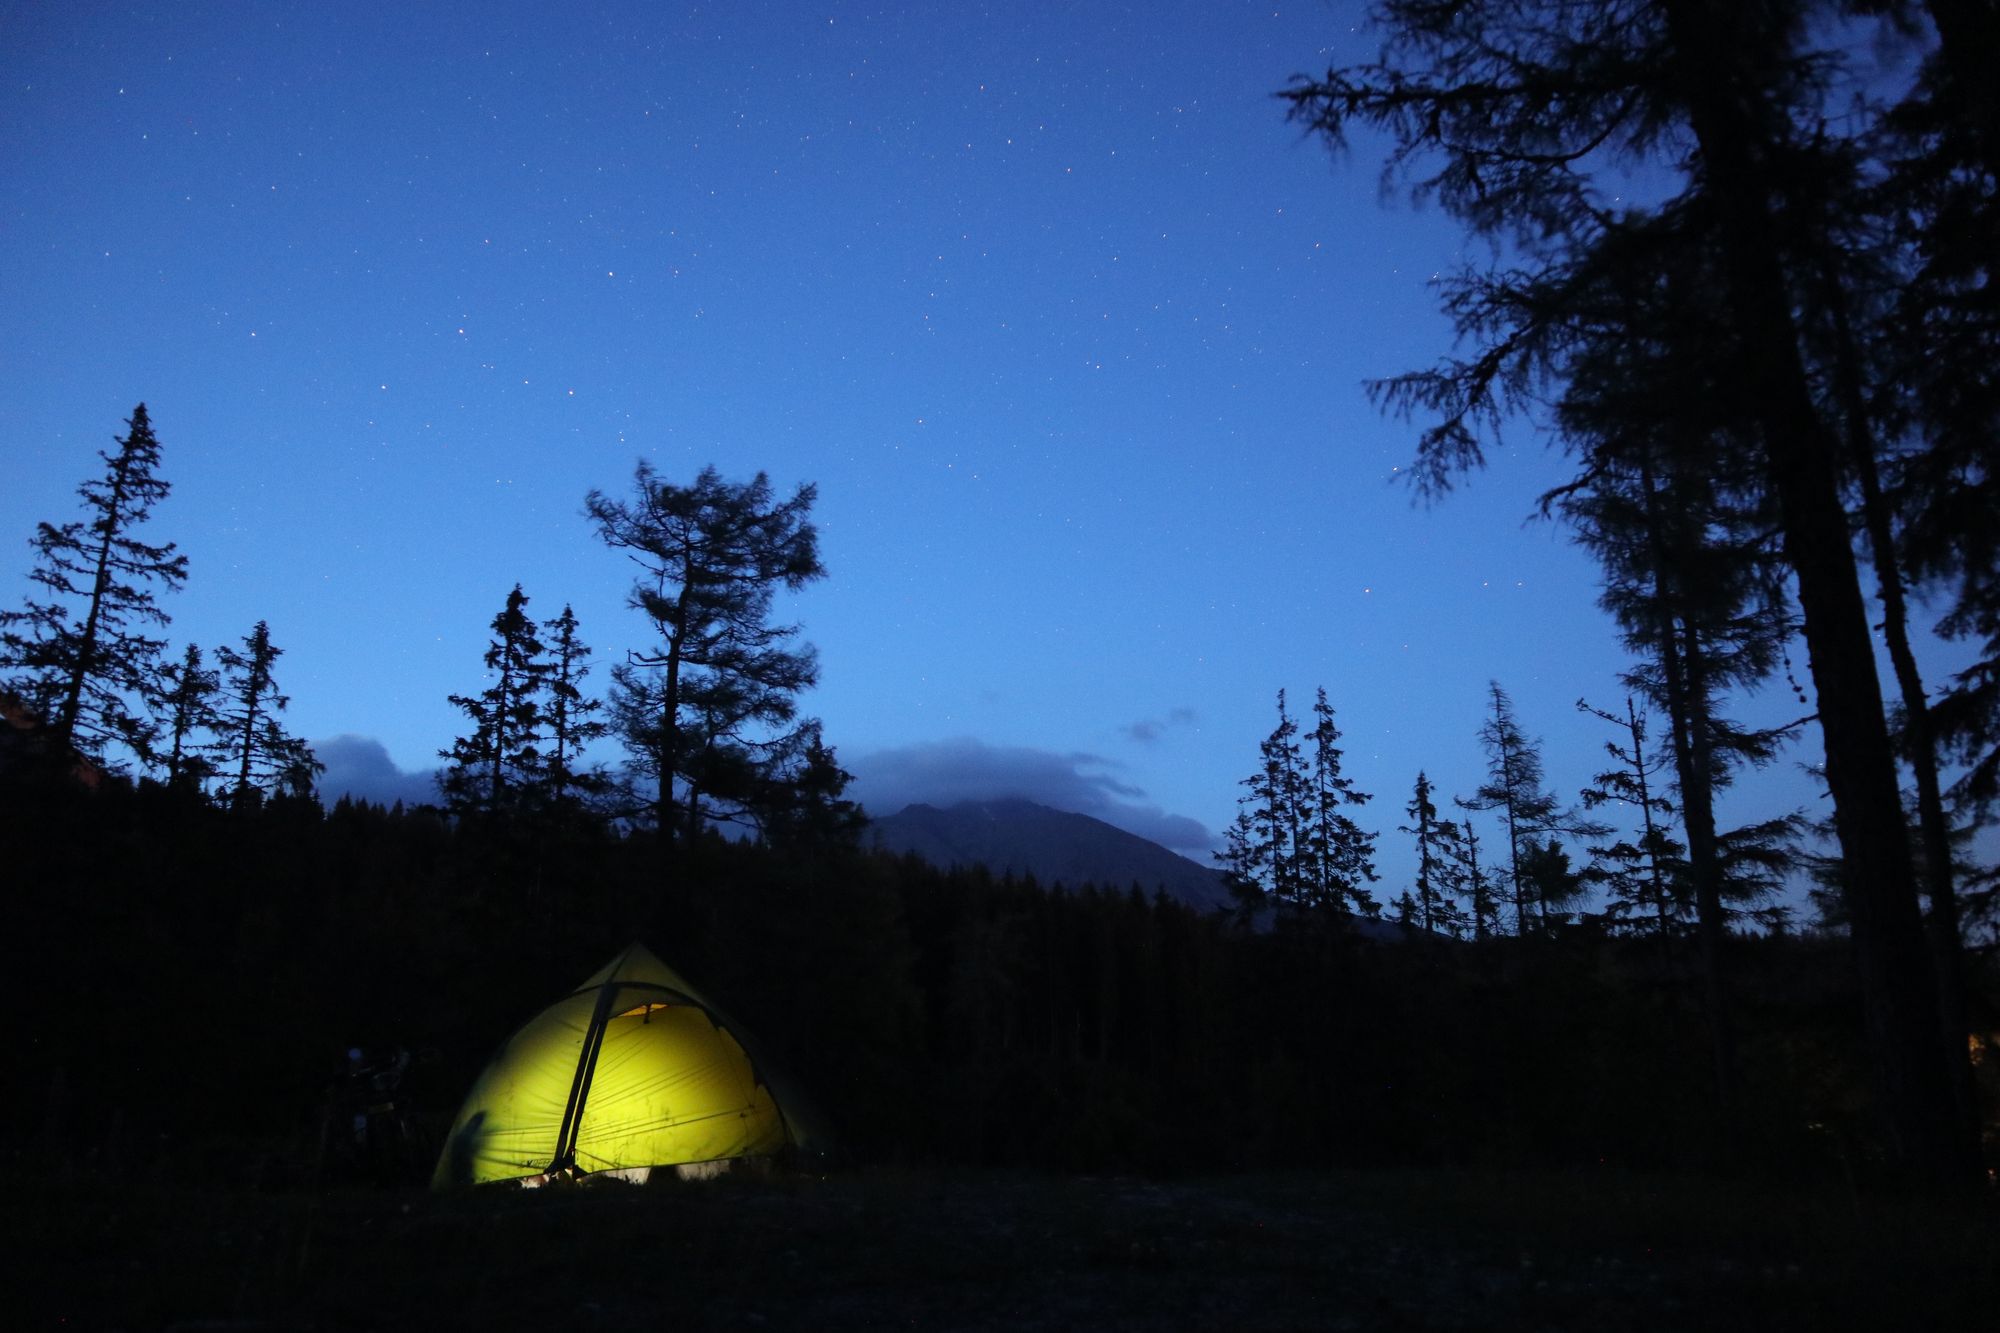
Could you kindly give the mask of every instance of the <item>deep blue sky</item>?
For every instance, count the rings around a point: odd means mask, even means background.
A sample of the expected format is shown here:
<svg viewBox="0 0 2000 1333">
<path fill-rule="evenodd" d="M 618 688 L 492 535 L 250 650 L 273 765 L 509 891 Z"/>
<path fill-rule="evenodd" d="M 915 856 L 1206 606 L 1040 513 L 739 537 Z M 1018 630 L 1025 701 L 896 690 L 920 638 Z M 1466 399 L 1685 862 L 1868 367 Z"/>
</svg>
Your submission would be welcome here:
<svg viewBox="0 0 2000 1333">
<path fill-rule="evenodd" d="M 789 605 L 822 653 L 822 684 L 806 701 L 873 804 L 1013 792 L 1088 811 L 1189 849 L 1226 824 L 1281 685 L 1301 704 L 1329 688 L 1395 893 L 1406 856 L 1393 829 L 1420 766 L 1448 793 L 1478 783 L 1485 682 L 1502 681 L 1566 795 L 1595 768 L 1603 728 L 1574 714 L 1578 696 L 1615 706 L 1624 656 L 1595 604 L 1595 570 L 1552 527 L 1523 524 L 1536 492 L 1563 474 L 1530 433 L 1441 510 L 1416 509 L 1395 477 L 1414 432 L 1368 407 L 1360 382 L 1427 362 L 1450 346 L 1427 282 L 1464 256 L 1454 225 L 1383 194 L 1369 144 L 1339 163 L 1289 125 L 1271 94 L 1293 74 L 1369 56 L 1348 7 L 1191 0 L 1140 5 L 412 4 L 399 6 L 7 4 L 0 12 L 0 327 L 0 593 L 25 596 L 32 524 L 74 516 L 73 490 L 138 400 L 149 403 L 174 491 L 148 535 L 178 541 L 193 566 L 171 633 L 211 647 L 269 619 L 298 734 L 373 738 L 400 770 L 426 770 L 459 726 L 445 695 L 478 690 L 487 625 L 517 580 L 545 616 L 573 601 L 601 667 L 646 642 L 620 559 L 596 545 L 579 513 L 586 490 L 625 491 L 637 457 L 682 480 L 712 461 L 728 475 L 817 484 L 827 579 Z M 1789 767 L 1745 783 L 1746 816 L 1806 798 L 1809 786 Z M 345 776 L 373 752 L 353 739 L 321 748 Z"/>
</svg>

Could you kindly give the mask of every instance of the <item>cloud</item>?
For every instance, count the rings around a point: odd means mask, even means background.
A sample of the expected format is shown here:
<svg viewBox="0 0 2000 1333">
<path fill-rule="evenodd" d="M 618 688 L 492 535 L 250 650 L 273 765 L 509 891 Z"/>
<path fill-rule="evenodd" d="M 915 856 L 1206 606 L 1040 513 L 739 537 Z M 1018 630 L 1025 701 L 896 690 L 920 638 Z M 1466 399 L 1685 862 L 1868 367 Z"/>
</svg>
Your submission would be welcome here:
<svg viewBox="0 0 2000 1333">
<path fill-rule="evenodd" d="M 351 733 L 312 743 L 311 749 L 326 768 L 317 785 L 323 799 L 330 806 L 343 795 L 391 806 L 399 799 L 407 805 L 439 802 L 434 770 L 405 771 L 398 768 L 382 743 L 374 738 Z"/>
<path fill-rule="evenodd" d="M 866 753 L 842 764 L 856 776 L 850 793 L 874 813 L 892 814 L 915 802 L 947 807 L 970 801 L 1024 799 L 1057 809 L 1088 815 L 1172 849 L 1206 856 L 1214 844 L 1208 830 L 1196 820 L 1168 813 L 1143 800 L 1144 791 L 1105 772 L 1114 762 L 1088 753 L 1062 753 L 1026 747 L 991 746 L 969 737 Z"/>
<path fill-rule="evenodd" d="M 1162 719 L 1144 718 L 1121 727 L 1120 731 L 1129 739 L 1142 744 L 1151 744 L 1156 742 L 1164 732 L 1173 727 L 1191 725 L 1196 721 L 1196 712 L 1190 707 L 1175 707 Z"/>
</svg>

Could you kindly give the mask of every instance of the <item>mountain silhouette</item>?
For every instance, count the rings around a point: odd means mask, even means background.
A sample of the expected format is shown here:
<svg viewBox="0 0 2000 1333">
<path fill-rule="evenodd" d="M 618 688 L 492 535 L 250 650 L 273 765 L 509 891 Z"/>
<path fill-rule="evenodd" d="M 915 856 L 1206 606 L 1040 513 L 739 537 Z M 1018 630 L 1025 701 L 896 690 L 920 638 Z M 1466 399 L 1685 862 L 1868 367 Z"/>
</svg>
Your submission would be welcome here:
<svg viewBox="0 0 2000 1333">
<path fill-rule="evenodd" d="M 940 868 L 983 865 L 995 874 L 1033 875 L 1040 883 L 1076 889 L 1088 884 L 1121 893 L 1135 884 L 1148 893 L 1158 890 L 1187 905 L 1204 911 L 1232 905 L 1221 872 L 1090 816 L 1056 810 L 1021 798 L 967 802 L 943 809 L 926 804 L 911 804 L 898 813 L 872 820 L 870 838 L 877 847 L 898 854 L 913 854 Z"/>
</svg>

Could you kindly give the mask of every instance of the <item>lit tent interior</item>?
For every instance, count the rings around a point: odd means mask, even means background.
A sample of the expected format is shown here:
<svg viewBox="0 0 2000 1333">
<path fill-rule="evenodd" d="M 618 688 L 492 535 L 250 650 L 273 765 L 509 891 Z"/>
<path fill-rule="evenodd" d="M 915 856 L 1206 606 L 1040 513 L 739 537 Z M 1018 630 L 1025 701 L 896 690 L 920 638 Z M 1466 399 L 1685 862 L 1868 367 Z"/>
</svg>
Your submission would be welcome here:
<svg viewBox="0 0 2000 1333">
<path fill-rule="evenodd" d="M 642 945 L 633 944 L 567 996 L 543 1011 L 508 1040 L 478 1079 L 450 1128 L 432 1183 L 437 1187 L 680 1165 L 762 1155 L 805 1142 L 790 1107 L 781 1108 L 764 1071 L 750 1058 L 739 1029 Z"/>
</svg>

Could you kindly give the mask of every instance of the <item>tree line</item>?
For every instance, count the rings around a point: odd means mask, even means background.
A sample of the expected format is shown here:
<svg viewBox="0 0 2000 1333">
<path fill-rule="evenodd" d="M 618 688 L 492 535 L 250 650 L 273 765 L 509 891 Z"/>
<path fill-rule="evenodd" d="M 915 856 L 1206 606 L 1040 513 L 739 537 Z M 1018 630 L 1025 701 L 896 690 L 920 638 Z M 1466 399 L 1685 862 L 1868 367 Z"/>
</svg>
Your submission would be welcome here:
<svg viewBox="0 0 2000 1333">
<path fill-rule="evenodd" d="M 629 501 L 591 491 L 584 512 L 601 540 L 640 566 L 628 598 L 657 638 L 613 667 L 608 700 L 587 693 L 591 654 L 572 607 L 539 624 L 519 583 L 490 624 L 483 690 L 448 696 L 467 729 L 440 753 L 439 804 L 454 818 L 506 822 L 620 821 L 656 828 L 662 855 L 714 825 L 762 833 L 778 826 L 839 828 L 860 816 L 840 795 L 848 781 L 814 719 L 799 719 L 796 697 L 817 680 L 814 649 L 797 641 L 798 626 L 771 623 L 772 596 L 822 578 L 809 484 L 780 499 L 764 474 L 739 484 L 706 467 L 689 486 L 667 482 L 641 461 Z M 273 798 L 312 799 L 323 764 L 282 723 L 290 701 L 275 679 L 279 649 L 265 620 L 209 657 L 194 643 L 170 658 L 161 597 L 186 585 L 189 561 L 173 544 L 142 541 L 140 531 L 172 487 L 160 472 L 161 447 L 143 402 L 101 460 L 105 469 L 79 486 L 85 519 L 37 526 L 31 579 L 41 590 L 22 609 L 0 612 L 0 680 L 18 728 L 30 730 L 46 760 L 96 776 L 139 774 L 240 807 Z M 590 755 L 593 744 L 615 733 L 630 761 L 615 772 Z"/>
<path fill-rule="evenodd" d="M 172 486 L 158 474 L 161 447 L 142 402 L 111 450 L 98 453 L 105 470 L 78 487 L 86 518 L 57 525 L 42 521 L 31 541 L 36 561 L 29 578 L 42 590 L 20 610 L 0 611 L 0 667 L 21 723 L 43 726 L 42 742 L 51 756 L 81 758 L 90 773 L 121 770 L 126 755 L 171 784 L 201 788 L 214 779 L 216 797 L 242 806 L 276 794 L 309 796 L 322 767 L 302 740 L 285 732 L 281 718 L 290 701 L 278 688 L 274 667 L 282 653 L 262 620 L 237 644 L 217 647 L 212 668 L 199 645 L 187 644 L 178 660 L 162 660 L 168 642 L 157 635 L 171 620 L 155 596 L 184 586 L 188 562 L 173 543 L 150 544 L 136 534 Z"/>
<path fill-rule="evenodd" d="M 1683 810 L 1660 746 L 1649 738 L 1648 715 L 1628 696 L 1622 716 L 1579 700 L 1576 707 L 1616 728 L 1603 750 L 1612 760 L 1568 806 L 1545 784 L 1542 743 L 1525 732 L 1502 685 L 1488 683 L 1489 715 L 1477 731 L 1488 760 L 1485 778 L 1468 796 L 1445 796 L 1420 769 L 1396 832 L 1407 835 L 1416 856 L 1415 877 L 1385 908 L 1368 886 L 1378 881 L 1373 852 L 1379 834 L 1364 829 L 1343 809 L 1373 800 L 1343 774 L 1339 730 L 1323 687 L 1318 692 L 1307 746 L 1280 690 L 1277 727 L 1258 745 L 1262 764 L 1240 784 L 1246 789 L 1217 860 L 1245 917 L 1273 910 L 1288 920 L 1377 918 L 1455 939 L 1546 936 L 1577 923 L 1614 934 L 1672 939 L 1701 918 L 1687 842 L 1674 835 Z M 1720 898 L 1727 927 L 1783 933 L 1791 927 L 1792 905 L 1775 900 L 1789 866 L 1804 855 L 1806 820 L 1796 812 L 1725 831 Z M 1590 815 L 1604 807 L 1619 807 L 1638 819 L 1639 829 L 1623 831 Z M 1500 839 L 1483 844 L 1474 815 L 1483 812 L 1498 820 Z M 1576 866 L 1568 839 L 1589 857 Z M 1820 904 L 1835 922 L 1839 911 L 1822 898 Z"/>
</svg>

